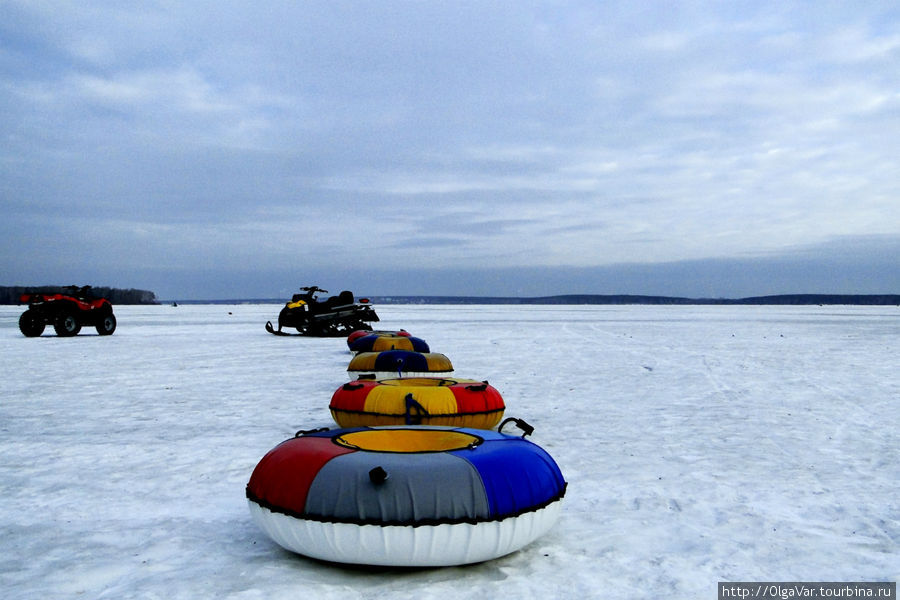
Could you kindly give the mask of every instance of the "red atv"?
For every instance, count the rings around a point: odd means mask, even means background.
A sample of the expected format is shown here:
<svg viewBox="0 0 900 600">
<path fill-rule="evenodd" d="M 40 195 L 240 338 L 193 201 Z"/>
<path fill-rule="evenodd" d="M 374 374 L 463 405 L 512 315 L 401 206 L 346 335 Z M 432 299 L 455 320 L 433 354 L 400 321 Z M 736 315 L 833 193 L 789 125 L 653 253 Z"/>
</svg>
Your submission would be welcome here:
<svg viewBox="0 0 900 600">
<path fill-rule="evenodd" d="M 84 325 L 93 326 L 101 336 L 111 335 L 116 330 L 116 321 L 111 304 L 106 298 L 97 298 L 92 295 L 89 287 L 70 286 L 64 289 L 69 293 L 44 294 L 40 293 L 24 294 L 20 297 L 20 303 L 27 303 L 30 307 L 19 317 L 19 330 L 27 337 L 36 337 L 42 334 L 47 324 L 52 324 L 57 335 L 63 337 L 76 336 Z"/>
</svg>

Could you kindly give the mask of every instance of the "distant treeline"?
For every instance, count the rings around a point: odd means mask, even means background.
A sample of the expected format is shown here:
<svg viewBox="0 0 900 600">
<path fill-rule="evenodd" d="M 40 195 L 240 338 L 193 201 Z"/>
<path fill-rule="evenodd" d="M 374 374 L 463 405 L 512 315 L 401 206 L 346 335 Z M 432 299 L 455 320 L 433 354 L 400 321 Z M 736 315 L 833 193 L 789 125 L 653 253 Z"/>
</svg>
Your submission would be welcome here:
<svg viewBox="0 0 900 600">
<path fill-rule="evenodd" d="M 525 298 L 519 297 L 432 296 L 370 296 L 372 303 L 390 304 L 479 304 L 546 305 L 576 305 L 581 304 L 614 305 L 642 304 L 651 305 L 900 305 L 900 294 L 873 295 L 789 294 L 730 299 L 720 298 L 714 299 L 635 295 L 563 295 Z"/>
<path fill-rule="evenodd" d="M 148 304 L 158 304 L 155 293 L 151 291 L 135 289 L 121 289 L 106 287 L 92 287 L 91 292 L 95 297 L 108 299 L 114 305 L 119 304 L 123 305 Z M 66 294 L 71 293 L 71 286 L 0 286 L 0 304 L 19 304 L 21 295 L 25 293 L 52 294 Z"/>
</svg>

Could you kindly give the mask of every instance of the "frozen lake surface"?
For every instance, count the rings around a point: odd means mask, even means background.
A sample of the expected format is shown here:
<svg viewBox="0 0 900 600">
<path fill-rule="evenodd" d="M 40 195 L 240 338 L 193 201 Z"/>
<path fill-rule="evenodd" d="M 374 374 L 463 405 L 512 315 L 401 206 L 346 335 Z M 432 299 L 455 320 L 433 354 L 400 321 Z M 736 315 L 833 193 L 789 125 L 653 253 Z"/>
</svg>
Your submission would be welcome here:
<svg viewBox="0 0 900 600">
<path fill-rule="evenodd" d="M 346 381 L 349 355 L 344 339 L 280 338 L 264 332 L 263 324 L 277 316 L 280 305 L 116 306 L 119 328 L 111 338 L 86 333 L 75 338 L 24 338 L 16 326 L 23 307 L 0 306 L 0 494 L 0 587 L 8 598 L 266 599 L 445 598 L 715 598 L 717 581 L 898 581 L 900 572 L 900 307 L 530 306 L 375 306 L 385 329 L 405 328 L 453 360 L 456 376 L 487 380 L 505 396 L 507 416 L 522 417 L 536 428 L 531 439 L 554 456 L 569 484 L 560 520 L 548 534 L 516 553 L 477 565 L 433 569 L 354 568 L 319 562 L 289 553 L 270 541 L 251 521 L 243 490 L 254 466 L 267 451 L 299 429 L 333 425 L 327 406 L 334 390 Z"/>
</svg>

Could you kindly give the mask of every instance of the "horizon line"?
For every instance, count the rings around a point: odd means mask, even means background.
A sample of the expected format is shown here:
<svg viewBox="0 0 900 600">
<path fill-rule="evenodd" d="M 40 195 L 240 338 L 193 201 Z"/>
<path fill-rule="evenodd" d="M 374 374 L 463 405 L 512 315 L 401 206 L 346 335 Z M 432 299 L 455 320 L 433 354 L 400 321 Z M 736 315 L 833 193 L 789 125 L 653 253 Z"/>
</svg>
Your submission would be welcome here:
<svg viewBox="0 0 900 600">
<path fill-rule="evenodd" d="M 541 296 L 489 296 L 467 295 L 398 294 L 380 295 L 355 295 L 356 302 L 365 301 L 384 304 L 479 304 L 632 304 L 730 305 L 807 305 L 822 304 L 877 305 L 900 305 L 900 294 L 849 294 L 793 293 L 789 294 L 774 294 L 733 298 L 723 297 L 691 297 L 636 294 L 560 294 Z M 287 302 L 282 298 L 173 299 L 158 299 L 158 303 L 213 304 L 241 303 L 280 304 Z"/>
</svg>

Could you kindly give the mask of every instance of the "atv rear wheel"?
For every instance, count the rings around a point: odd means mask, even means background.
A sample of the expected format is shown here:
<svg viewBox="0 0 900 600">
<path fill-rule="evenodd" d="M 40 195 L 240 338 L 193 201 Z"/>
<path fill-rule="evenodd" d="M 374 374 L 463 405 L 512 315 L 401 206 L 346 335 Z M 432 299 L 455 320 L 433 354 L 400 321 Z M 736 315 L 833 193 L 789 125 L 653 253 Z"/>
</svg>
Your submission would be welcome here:
<svg viewBox="0 0 900 600">
<path fill-rule="evenodd" d="M 45 328 L 45 321 L 34 310 L 28 309 L 20 316 L 19 323 L 20 331 L 27 337 L 37 337 L 41 335 Z"/>
<path fill-rule="evenodd" d="M 102 318 L 96 325 L 96 329 L 99 335 L 104 336 L 111 335 L 115 330 L 117 325 L 115 316 L 111 313 Z"/>
<path fill-rule="evenodd" d="M 77 335 L 81 329 L 81 325 L 75 315 L 70 313 L 63 313 L 58 317 L 54 323 L 54 329 L 58 336 L 63 337 L 69 337 Z"/>
</svg>

